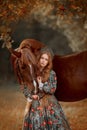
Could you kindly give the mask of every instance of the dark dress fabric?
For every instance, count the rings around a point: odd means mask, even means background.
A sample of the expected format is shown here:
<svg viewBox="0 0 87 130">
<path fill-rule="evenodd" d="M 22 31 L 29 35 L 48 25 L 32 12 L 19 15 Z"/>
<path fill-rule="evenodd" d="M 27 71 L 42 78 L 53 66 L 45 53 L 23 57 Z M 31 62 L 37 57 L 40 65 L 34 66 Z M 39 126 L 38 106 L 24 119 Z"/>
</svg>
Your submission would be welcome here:
<svg viewBox="0 0 87 130">
<path fill-rule="evenodd" d="M 71 130 L 69 126 L 68 122 L 60 105 L 57 99 L 55 98 L 54 93 L 56 89 L 57 84 L 57 80 L 55 72 L 53 70 L 50 72 L 50 76 L 47 82 L 45 82 L 43 86 L 43 90 L 41 90 L 45 92 L 45 93 L 43 97 L 38 100 L 39 99 L 36 99 L 32 100 L 32 103 L 28 114 L 24 117 L 23 126 L 22 130 Z"/>
</svg>

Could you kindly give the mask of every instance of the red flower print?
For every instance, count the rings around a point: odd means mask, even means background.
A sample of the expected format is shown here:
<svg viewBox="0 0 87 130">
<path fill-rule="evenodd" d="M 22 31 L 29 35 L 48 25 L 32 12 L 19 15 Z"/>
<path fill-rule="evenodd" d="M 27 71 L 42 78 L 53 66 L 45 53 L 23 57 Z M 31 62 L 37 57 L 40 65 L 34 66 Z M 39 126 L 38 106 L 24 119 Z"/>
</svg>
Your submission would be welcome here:
<svg viewBox="0 0 87 130">
<path fill-rule="evenodd" d="M 50 106 L 52 107 L 53 105 L 51 102 Z"/>
<path fill-rule="evenodd" d="M 31 110 L 33 113 L 35 111 L 33 107 Z"/>
<path fill-rule="evenodd" d="M 55 88 L 51 88 L 51 91 L 52 93 L 55 92 Z"/>
<path fill-rule="evenodd" d="M 46 109 L 51 110 L 51 106 L 47 106 L 49 107 Z"/>
<path fill-rule="evenodd" d="M 49 122 L 48 120 L 48 124 L 51 125 L 54 123 L 50 120 Z"/>
<path fill-rule="evenodd" d="M 44 121 L 43 123 L 44 127 L 46 125 L 46 121 Z"/>
<path fill-rule="evenodd" d="M 55 80 L 57 80 L 57 77 L 54 77 Z"/>
<path fill-rule="evenodd" d="M 24 122 L 24 126 L 27 127 L 28 125 L 28 123 L 26 122 Z"/>
<path fill-rule="evenodd" d="M 36 110 L 42 110 L 42 107 L 40 106 L 36 108 L 38 109 Z"/>
<path fill-rule="evenodd" d="M 54 114 L 54 111 L 52 110 L 50 110 L 50 114 Z"/>
<path fill-rule="evenodd" d="M 32 128 L 32 124 L 29 124 L 29 127 Z"/>
</svg>

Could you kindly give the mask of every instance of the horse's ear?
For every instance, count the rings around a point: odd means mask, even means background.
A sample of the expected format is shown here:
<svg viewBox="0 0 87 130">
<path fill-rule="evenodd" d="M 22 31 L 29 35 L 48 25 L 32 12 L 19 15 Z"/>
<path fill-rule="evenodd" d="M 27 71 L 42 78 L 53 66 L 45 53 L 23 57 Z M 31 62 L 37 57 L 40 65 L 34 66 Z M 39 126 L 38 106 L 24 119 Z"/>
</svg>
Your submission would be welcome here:
<svg viewBox="0 0 87 130">
<path fill-rule="evenodd" d="M 35 56 L 37 56 L 39 52 L 41 49 L 42 47 L 43 49 L 46 45 L 39 41 L 34 39 L 28 39 L 30 46 L 31 49 Z"/>
</svg>

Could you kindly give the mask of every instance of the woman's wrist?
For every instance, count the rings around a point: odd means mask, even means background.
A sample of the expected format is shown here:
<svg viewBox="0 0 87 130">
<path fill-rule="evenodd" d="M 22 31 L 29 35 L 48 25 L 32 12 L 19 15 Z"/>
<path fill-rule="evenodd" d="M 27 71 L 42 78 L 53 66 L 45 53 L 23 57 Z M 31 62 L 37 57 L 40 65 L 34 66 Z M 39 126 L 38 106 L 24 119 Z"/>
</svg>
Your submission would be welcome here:
<svg viewBox="0 0 87 130">
<path fill-rule="evenodd" d="M 39 89 L 42 90 L 43 88 L 43 83 L 41 81 L 39 84 Z"/>
</svg>

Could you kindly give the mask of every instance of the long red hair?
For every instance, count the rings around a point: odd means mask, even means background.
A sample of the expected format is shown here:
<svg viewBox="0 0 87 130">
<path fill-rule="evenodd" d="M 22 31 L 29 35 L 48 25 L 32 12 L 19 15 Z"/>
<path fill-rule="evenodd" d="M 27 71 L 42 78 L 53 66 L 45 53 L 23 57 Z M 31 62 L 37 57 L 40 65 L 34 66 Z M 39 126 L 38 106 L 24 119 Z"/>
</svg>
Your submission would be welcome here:
<svg viewBox="0 0 87 130">
<path fill-rule="evenodd" d="M 46 82 L 48 80 L 50 73 L 51 70 L 53 65 L 52 64 L 52 55 L 50 51 L 44 50 L 45 51 L 41 51 L 38 56 L 37 59 L 38 63 L 37 64 L 38 69 L 37 70 L 37 76 L 41 76 L 42 78 L 42 82 Z M 48 64 L 47 65 L 41 73 L 40 71 L 40 62 L 39 64 L 40 59 L 43 54 L 47 54 L 48 56 Z"/>
</svg>

